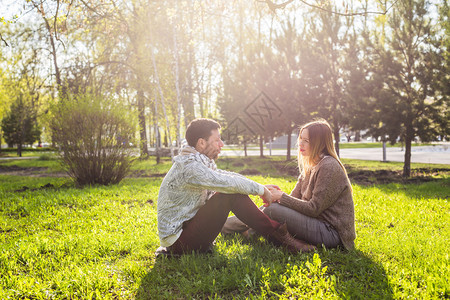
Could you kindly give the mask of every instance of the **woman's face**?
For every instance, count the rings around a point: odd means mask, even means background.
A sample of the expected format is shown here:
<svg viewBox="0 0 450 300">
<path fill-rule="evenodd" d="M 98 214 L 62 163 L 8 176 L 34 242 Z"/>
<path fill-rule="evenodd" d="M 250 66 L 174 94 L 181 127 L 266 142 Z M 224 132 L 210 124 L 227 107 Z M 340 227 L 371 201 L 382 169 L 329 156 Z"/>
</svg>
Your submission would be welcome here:
<svg viewBox="0 0 450 300">
<path fill-rule="evenodd" d="M 309 156 L 310 156 L 311 152 L 310 144 L 309 133 L 308 128 L 307 130 L 306 128 L 301 131 L 299 143 L 300 151 L 301 155 L 306 157 Z"/>
</svg>

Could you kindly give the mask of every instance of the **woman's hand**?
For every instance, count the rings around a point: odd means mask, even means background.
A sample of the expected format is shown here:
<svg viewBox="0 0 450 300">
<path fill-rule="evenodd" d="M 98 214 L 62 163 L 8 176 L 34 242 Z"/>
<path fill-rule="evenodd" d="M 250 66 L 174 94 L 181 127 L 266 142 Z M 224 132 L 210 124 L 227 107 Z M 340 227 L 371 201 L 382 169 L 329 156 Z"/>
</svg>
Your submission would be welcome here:
<svg viewBox="0 0 450 300">
<path fill-rule="evenodd" d="M 272 199 L 272 203 L 273 202 L 279 203 L 282 196 L 284 192 L 277 186 L 275 185 L 266 185 L 267 189 L 271 192 Z"/>
</svg>

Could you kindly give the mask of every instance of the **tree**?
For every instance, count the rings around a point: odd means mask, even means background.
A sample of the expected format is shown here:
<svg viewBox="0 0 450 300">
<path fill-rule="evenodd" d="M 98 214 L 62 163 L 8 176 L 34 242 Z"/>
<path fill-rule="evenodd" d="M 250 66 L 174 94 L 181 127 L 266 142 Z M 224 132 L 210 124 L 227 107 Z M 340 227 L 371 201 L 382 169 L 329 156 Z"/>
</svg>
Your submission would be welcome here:
<svg viewBox="0 0 450 300">
<path fill-rule="evenodd" d="M 324 6 L 326 10 L 317 11 L 313 10 L 313 13 L 307 21 L 307 27 L 304 38 L 306 42 L 302 52 L 303 56 L 302 77 L 303 88 L 304 108 L 309 114 L 311 118 L 318 117 L 325 118 L 332 126 L 336 151 L 339 156 L 340 130 L 348 124 L 348 117 L 347 113 L 348 103 L 348 89 L 351 84 L 351 79 L 352 65 L 347 63 L 355 58 L 352 55 L 352 48 L 354 44 L 354 36 L 356 33 L 352 31 L 354 19 L 350 17 L 343 17 L 337 14 L 331 12 L 333 6 L 327 2 Z M 338 11 L 337 7 L 333 11 Z"/>
<path fill-rule="evenodd" d="M 307 88 L 304 79 L 305 71 L 304 66 L 310 58 L 305 56 L 305 41 L 301 32 L 305 27 L 303 26 L 299 28 L 298 20 L 294 16 L 291 22 L 289 19 L 282 24 L 280 32 L 275 35 L 273 50 L 264 52 L 272 74 L 270 86 L 271 94 L 275 95 L 275 100 L 282 112 L 282 116 L 274 122 L 276 131 L 286 133 L 288 137 L 286 160 L 290 160 L 291 156 L 291 135 L 298 126 L 309 118 L 309 112 L 305 108 L 306 92 Z"/>
<path fill-rule="evenodd" d="M 5 121 L 9 122 L 8 128 L 12 128 L 13 124 L 19 122 L 25 124 L 29 123 L 33 125 L 24 125 L 25 131 L 35 131 L 39 142 L 41 141 L 40 136 L 37 132 L 41 132 L 42 122 L 39 120 L 45 110 L 45 102 L 47 98 L 47 90 L 46 86 L 48 83 L 41 69 L 40 61 L 43 57 L 40 50 L 38 40 L 41 34 L 34 32 L 32 27 L 21 24 L 13 24 L 7 23 L 3 29 L 4 36 L 9 40 L 14 40 L 14 49 L 6 49 L 11 51 L 4 51 L 4 55 L 0 56 L 0 62 L 1 66 L 5 66 L 0 75 L 0 119 L 4 118 L 8 109 L 10 114 Z M 15 140 L 8 143 L 17 144 L 19 153 L 24 142 L 20 143 L 15 142 L 17 139 L 21 140 L 22 133 L 18 133 L 13 139 L 13 133 L 8 133 L 10 141 Z M 24 143 L 33 143 L 35 139 L 31 139 Z M 31 126 L 34 129 L 26 129 Z"/>
<path fill-rule="evenodd" d="M 11 105 L 11 103 L 12 99 L 10 98 L 8 94 L 8 90 L 6 82 L 8 79 L 6 75 L 2 69 L 0 69 L 0 120 L 2 120 L 4 116 L 5 116 Z M 3 134 L 0 126 L 0 152 L 3 138 Z"/>
<path fill-rule="evenodd" d="M 61 38 L 63 34 L 67 29 L 66 24 L 68 15 L 70 14 L 71 5 L 73 1 L 57 0 L 27 0 L 24 4 L 25 7 L 29 7 L 36 12 L 42 22 L 44 28 L 40 28 L 44 36 L 43 40 L 48 41 L 49 46 L 48 50 L 51 56 L 54 70 L 54 75 L 56 82 L 56 87 L 61 97 L 65 97 L 66 89 L 61 73 L 61 68 L 59 60 L 60 52 L 58 45 L 65 47 L 65 45 Z"/>
<path fill-rule="evenodd" d="M 388 27 L 384 45 L 379 37 L 373 41 L 371 45 L 374 49 L 374 71 L 370 79 L 376 87 L 374 92 L 373 110 L 380 125 L 388 135 L 392 143 L 399 136 L 405 144 L 405 154 L 403 172 L 403 176 L 409 177 L 411 173 L 411 143 L 417 136 L 423 141 L 433 140 L 444 129 L 435 121 L 442 120 L 448 113 L 448 106 L 437 84 L 440 77 L 445 77 L 444 66 L 441 47 L 431 22 L 427 15 L 430 2 L 423 0 L 407 0 L 399 2 L 388 19 Z"/>
<path fill-rule="evenodd" d="M 440 92 L 442 97 L 443 104 L 441 117 L 438 121 L 441 128 L 442 133 L 441 138 L 447 137 L 447 141 L 450 137 L 450 66 L 450 8 L 449 4 L 447 0 L 442 0 L 442 3 L 439 7 L 440 16 L 439 21 L 440 28 L 439 26 L 437 33 L 442 36 L 440 50 L 441 48 L 441 54 L 444 61 L 442 74 L 448 74 L 445 76 L 439 76 L 436 82 L 438 86 L 437 88 Z"/>
<path fill-rule="evenodd" d="M 17 155 L 21 157 L 22 155 L 22 146 L 26 144 L 31 145 L 40 138 L 40 130 L 37 125 L 36 116 L 36 112 L 30 104 L 26 102 L 23 94 L 19 94 L 16 99 L 16 101 L 12 103 L 10 110 L 2 120 L 1 125 L 4 139 L 10 147 L 17 144 Z"/>
</svg>

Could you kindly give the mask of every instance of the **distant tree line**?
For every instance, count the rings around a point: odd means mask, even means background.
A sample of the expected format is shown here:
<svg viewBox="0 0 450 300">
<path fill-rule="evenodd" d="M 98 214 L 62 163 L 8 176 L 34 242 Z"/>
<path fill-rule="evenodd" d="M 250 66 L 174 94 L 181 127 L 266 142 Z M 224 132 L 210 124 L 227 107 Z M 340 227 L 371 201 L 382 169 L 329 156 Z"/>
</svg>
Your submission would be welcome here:
<svg viewBox="0 0 450 300">
<path fill-rule="evenodd" d="M 236 142 L 263 141 L 280 134 L 291 134 L 303 123 L 317 117 L 326 118 L 333 127 L 337 152 L 341 130 L 366 131 L 369 136 L 393 142 L 399 138 L 405 145 L 404 176 L 410 176 L 411 142 L 417 137 L 426 142 L 449 135 L 449 11 L 447 1 L 406 0 L 346 1 L 344 7 L 340 3 L 318 1 L 307 6 L 303 1 L 225 1 L 165 0 L 159 1 L 23 0 L 18 14 L 24 17 L 3 22 L 1 29 L 0 76 L 0 115 L 3 141 L 17 145 L 30 144 L 40 140 L 56 142 L 55 121 L 63 115 L 55 111 L 56 103 L 78 101 L 87 97 L 102 102 L 112 100 L 135 116 L 137 127 L 137 143 L 141 157 L 149 156 L 151 147 L 167 146 L 180 145 L 183 129 L 195 117 L 217 118 L 225 127 L 238 117 L 250 130 Z M 262 128 L 245 114 L 245 109 L 260 93 L 264 93 L 282 113 L 270 118 L 270 125 Z M 15 127 L 11 125 L 13 119 L 30 125 Z M 19 111 L 28 118 L 12 118 Z M 13 135 L 22 129 L 30 132 Z"/>
</svg>

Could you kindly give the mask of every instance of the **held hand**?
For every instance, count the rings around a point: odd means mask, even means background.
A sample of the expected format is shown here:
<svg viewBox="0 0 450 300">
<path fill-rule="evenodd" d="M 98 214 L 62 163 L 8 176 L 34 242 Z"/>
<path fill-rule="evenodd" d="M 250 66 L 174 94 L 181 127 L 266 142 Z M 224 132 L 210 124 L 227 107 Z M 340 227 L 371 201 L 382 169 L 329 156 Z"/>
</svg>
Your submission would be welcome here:
<svg viewBox="0 0 450 300">
<path fill-rule="evenodd" d="M 281 190 L 281 188 L 279 186 L 270 184 L 269 185 L 265 185 L 269 190 L 270 192 L 271 190 L 272 189 Z"/>
<path fill-rule="evenodd" d="M 271 205 L 272 201 L 272 195 L 268 188 L 266 187 L 264 187 L 264 193 L 261 197 L 264 203 L 264 207 L 267 207 Z"/>
<path fill-rule="evenodd" d="M 274 202 L 279 203 L 282 196 L 284 192 L 278 187 L 268 187 L 268 188 L 272 195 L 272 202 Z"/>
</svg>

